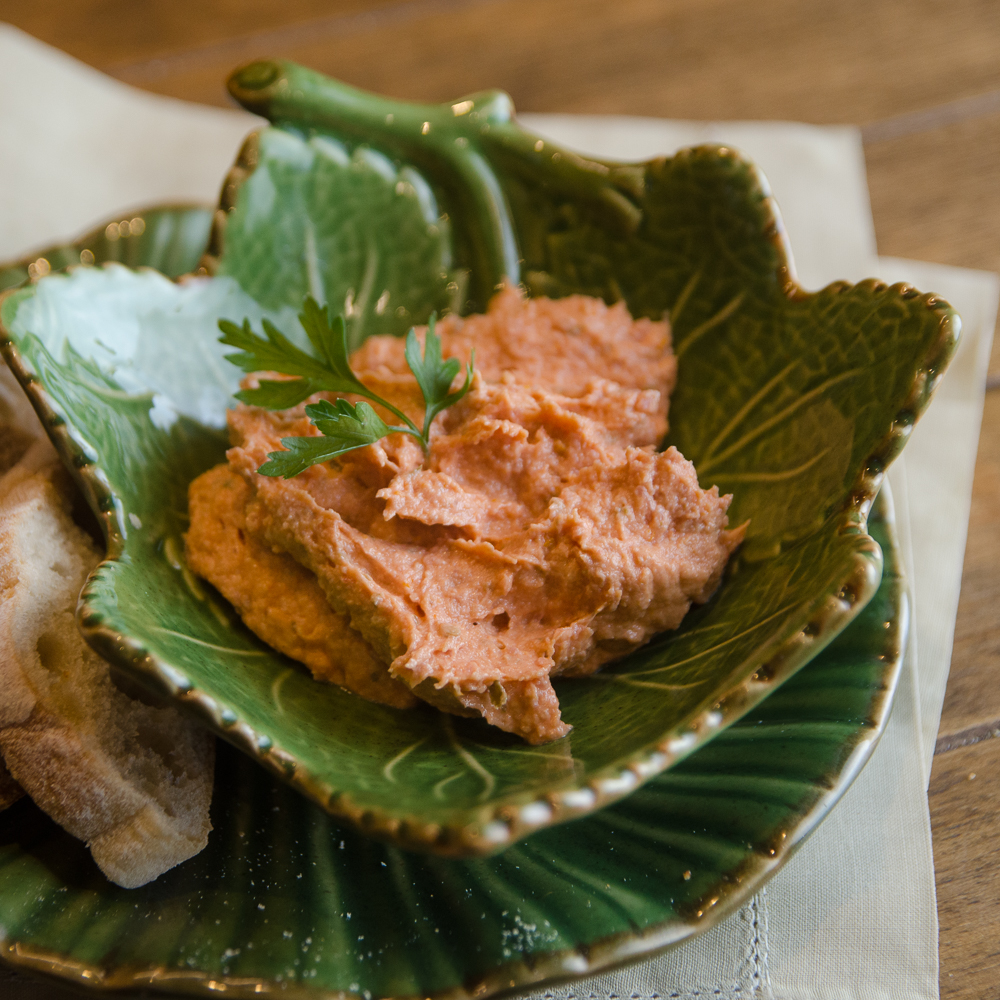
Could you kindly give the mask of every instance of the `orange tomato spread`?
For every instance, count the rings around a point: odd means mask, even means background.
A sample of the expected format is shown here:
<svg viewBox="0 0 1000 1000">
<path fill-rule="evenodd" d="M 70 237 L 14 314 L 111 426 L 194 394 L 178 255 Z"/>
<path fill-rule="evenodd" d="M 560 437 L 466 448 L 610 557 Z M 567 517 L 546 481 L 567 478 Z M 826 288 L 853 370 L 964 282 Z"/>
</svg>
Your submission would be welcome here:
<svg viewBox="0 0 1000 1000">
<path fill-rule="evenodd" d="M 631 318 L 625 306 L 577 295 L 558 300 L 526 299 L 510 287 L 498 293 L 483 316 L 447 317 L 436 325 L 444 356 L 476 357 L 472 390 L 433 422 L 428 455 L 409 435 L 395 434 L 283 481 L 256 471 L 285 436 L 319 434 L 300 407 L 278 412 L 242 405 L 229 412 L 229 459 L 191 484 L 186 556 L 190 567 L 215 585 L 263 641 L 307 665 L 315 676 L 386 704 L 404 707 L 420 699 L 448 712 L 477 716 L 534 744 L 566 735 L 551 677 L 586 675 L 679 624 L 691 605 L 709 599 L 744 529 L 728 530 L 729 498 L 699 487 L 694 467 L 676 449 L 656 450 L 667 429 L 668 400 L 677 373 L 667 323 Z M 421 396 L 396 337 L 371 337 L 350 359 L 362 382 L 417 420 L 422 412 Z"/>
</svg>

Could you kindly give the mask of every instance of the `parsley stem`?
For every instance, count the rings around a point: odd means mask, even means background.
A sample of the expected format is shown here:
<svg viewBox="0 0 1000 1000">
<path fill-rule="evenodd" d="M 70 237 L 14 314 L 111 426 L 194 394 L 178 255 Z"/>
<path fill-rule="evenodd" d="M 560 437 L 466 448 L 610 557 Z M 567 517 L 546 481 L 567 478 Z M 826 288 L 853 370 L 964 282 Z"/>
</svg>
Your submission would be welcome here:
<svg viewBox="0 0 1000 1000">
<path fill-rule="evenodd" d="M 365 389 L 352 389 L 355 395 L 361 395 L 387 410 L 406 423 L 407 427 L 395 427 L 390 429 L 397 432 L 409 433 L 420 441 L 425 453 L 428 449 L 427 429 L 429 425 L 425 425 L 423 433 L 405 413 L 383 398 Z"/>
<path fill-rule="evenodd" d="M 429 451 L 429 441 L 421 432 L 411 425 L 410 427 L 398 426 L 390 426 L 389 430 L 392 432 L 405 433 L 410 435 L 418 440 L 426 456 Z"/>
</svg>

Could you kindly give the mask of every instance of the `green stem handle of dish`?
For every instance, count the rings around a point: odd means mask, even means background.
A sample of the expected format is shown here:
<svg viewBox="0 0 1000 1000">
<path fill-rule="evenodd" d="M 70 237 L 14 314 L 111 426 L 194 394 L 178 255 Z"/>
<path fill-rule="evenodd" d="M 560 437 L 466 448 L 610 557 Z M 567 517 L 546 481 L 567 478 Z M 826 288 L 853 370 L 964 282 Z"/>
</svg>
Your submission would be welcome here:
<svg viewBox="0 0 1000 1000">
<path fill-rule="evenodd" d="M 384 100 L 288 61 L 257 61 L 235 72 L 227 82 L 231 95 L 246 108 L 276 123 L 325 129 L 377 147 L 404 160 L 419 164 L 458 201 L 457 217 L 477 222 L 465 232 L 476 293 L 483 303 L 500 283 L 520 281 L 520 251 L 504 189 L 504 174 L 532 178 L 567 198 L 587 203 L 618 232 L 633 232 L 641 222 L 645 171 L 641 166 L 608 164 L 562 150 L 526 132 L 513 122 L 513 105 L 502 91 L 485 91 L 449 104 L 423 104 Z M 490 162 L 500 167 L 500 177 Z"/>
</svg>

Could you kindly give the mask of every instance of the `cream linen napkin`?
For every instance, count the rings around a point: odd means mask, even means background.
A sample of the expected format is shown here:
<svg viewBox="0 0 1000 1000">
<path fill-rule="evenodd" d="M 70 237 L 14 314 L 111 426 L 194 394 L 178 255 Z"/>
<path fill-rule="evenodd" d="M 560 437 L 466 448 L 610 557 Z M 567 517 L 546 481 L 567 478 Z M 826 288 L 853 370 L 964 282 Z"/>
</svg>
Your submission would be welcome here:
<svg viewBox="0 0 1000 1000">
<path fill-rule="evenodd" d="M 994 276 L 903 261 L 877 260 L 860 141 L 856 130 L 771 123 L 703 124 L 642 119 L 524 116 L 529 126 L 582 150 L 625 160 L 666 153 L 698 141 L 723 141 L 743 150 L 763 168 L 779 200 L 804 285 L 814 288 L 838 278 L 858 279 L 873 274 L 940 291 L 966 318 L 966 339 L 936 402 L 914 433 L 905 458 L 891 472 L 904 551 L 915 573 L 916 633 L 887 732 L 871 762 L 842 802 L 784 870 L 746 908 L 706 935 L 660 957 L 537 995 L 589 998 L 773 997 L 777 1000 L 891 1000 L 937 996 L 937 930 L 925 784 L 950 656 L 985 370 L 998 294 Z M 172 101 L 132 90 L 6 26 L 0 28 L 0 260 L 63 240 L 104 219 L 160 200 L 213 200 L 243 134 L 256 123 L 251 116 Z M 58 990 L 7 974 L 0 986 L 10 1000 L 54 998 Z"/>
<path fill-rule="evenodd" d="M 937 918 L 926 788 L 950 663 L 986 374 L 996 317 L 1000 281 L 995 274 L 876 256 L 859 131 L 783 123 L 694 123 L 632 118 L 525 115 L 525 123 L 559 142 L 590 154 L 640 160 L 698 142 L 726 142 L 748 154 L 763 170 L 779 203 L 802 284 L 814 289 L 839 278 L 859 279 L 875 275 L 889 282 L 906 281 L 943 295 L 963 316 L 963 340 L 933 404 L 915 429 L 903 455 L 890 470 L 901 549 L 910 583 L 913 611 L 908 649 L 890 722 L 875 754 L 852 788 L 787 866 L 739 913 L 703 937 L 651 961 L 536 995 L 557 998 L 747 997 L 756 994 L 781 1000 L 904 1000 L 938 996 Z"/>
</svg>

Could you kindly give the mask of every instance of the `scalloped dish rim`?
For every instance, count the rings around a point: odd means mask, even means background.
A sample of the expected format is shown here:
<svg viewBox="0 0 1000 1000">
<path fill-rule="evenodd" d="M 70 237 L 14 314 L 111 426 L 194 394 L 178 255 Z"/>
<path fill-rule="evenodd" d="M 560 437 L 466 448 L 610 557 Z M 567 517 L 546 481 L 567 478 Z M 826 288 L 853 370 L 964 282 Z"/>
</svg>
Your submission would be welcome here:
<svg viewBox="0 0 1000 1000">
<path fill-rule="evenodd" d="M 720 904 L 698 912 L 694 918 L 667 921 L 636 932 L 625 931 L 600 938 L 583 947 L 565 949 L 501 965 L 454 988 L 425 994 L 427 1000 L 481 1000 L 514 989 L 538 988 L 561 980 L 581 978 L 676 946 L 712 928 L 734 912 L 758 888 L 784 866 L 850 786 L 872 754 L 885 730 L 901 673 L 908 632 L 909 598 L 898 560 L 898 546 L 891 496 L 885 504 L 884 524 L 898 566 L 891 593 L 897 612 L 884 632 L 883 682 L 872 698 L 870 714 L 854 731 L 848 753 L 832 784 L 785 832 L 768 858 L 755 852 L 756 865 L 742 869 L 743 878 Z M 178 988 L 193 995 L 217 995 L 220 983 L 237 995 L 319 1000 L 319 995 L 305 983 L 292 986 L 259 978 L 154 967 L 139 969 L 128 967 L 108 974 L 103 968 L 67 959 L 54 952 L 7 941 L 0 931 L 0 962 L 29 972 L 47 974 L 102 993 L 131 988 Z M 321 994 L 348 1000 L 368 1000 L 363 993 L 340 990 Z M 419 1000 L 424 994 L 396 997 L 396 1000 Z"/>
<path fill-rule="evenodd" d="M 831 513 L 820 529 L 851 537 L 851 568 L 844 576 L 819 594 L 786 638 L 772 650 L 756 648 L 743 680 L 716 692 L 712 705 L 629 756 L 596 772 L 588 780 L 551 792 L 501 800 L 479 808 L 473 818 L 468 809 L 456 819 L 438 823 L 360 805 L 310 773 L 295 758 L 237 716 L 235 711 L 197 688 L 130 636 L 119 634 L 104 623 L 101 611 L 90 603 L 89 582 L 81 594 L 77 618 L 88 641 L 104 657 L 189 708 L 219 734 L 339 818 L 369 834 L 407 848 L 454 856 L 488 855 L 537 830 L 585 815 L 625 796 L 684 757 L 756 705 L 824 647 L 857 614 L 875 592 L 881 573 L 881 551 L 866 530 L 868 512 L 881 484 L 885 467 L 904 442 L 910 427 L 897 420 L 873 451 L 841 508 Z M 109 551 L 95 573 L 120 557 L 124 550 L 121 501 L 109 487 L 98 463 L 93 463 L 73 437 L 35 373 L 27 366 L 0 316 L 0 349 L 27 393 L 62 458 L 72 471 L 102 523 Z M 812 296 L 795 281 L 790 249 L 777 206 L 764 176 L 750 160 L 727 146 L 700 146 L 674 154 L 680 157 L 699 151 L 739 159 L 752 170 L 764 202 L 764 232 L 777 248 L 777 272 L 784 294 L 791 299 Z M 910 397 L 918 398 L 935 382 L 935 360 L 953 351 L 959 326 L 955 312 L 935 294 L 922 294 L 923 304 L 940 317 L 941 334 L 928 364 L 917 371 Z M 828 287 L 840 291 L 869 284 L 874 292 L 909 298 L 921 294 L 907 284 L 888 286 L 872 278 L 853 286 L 843 281 Z M 0 295 L 1 306 L 21 289 L 11 289 Z"/>
</svg>

